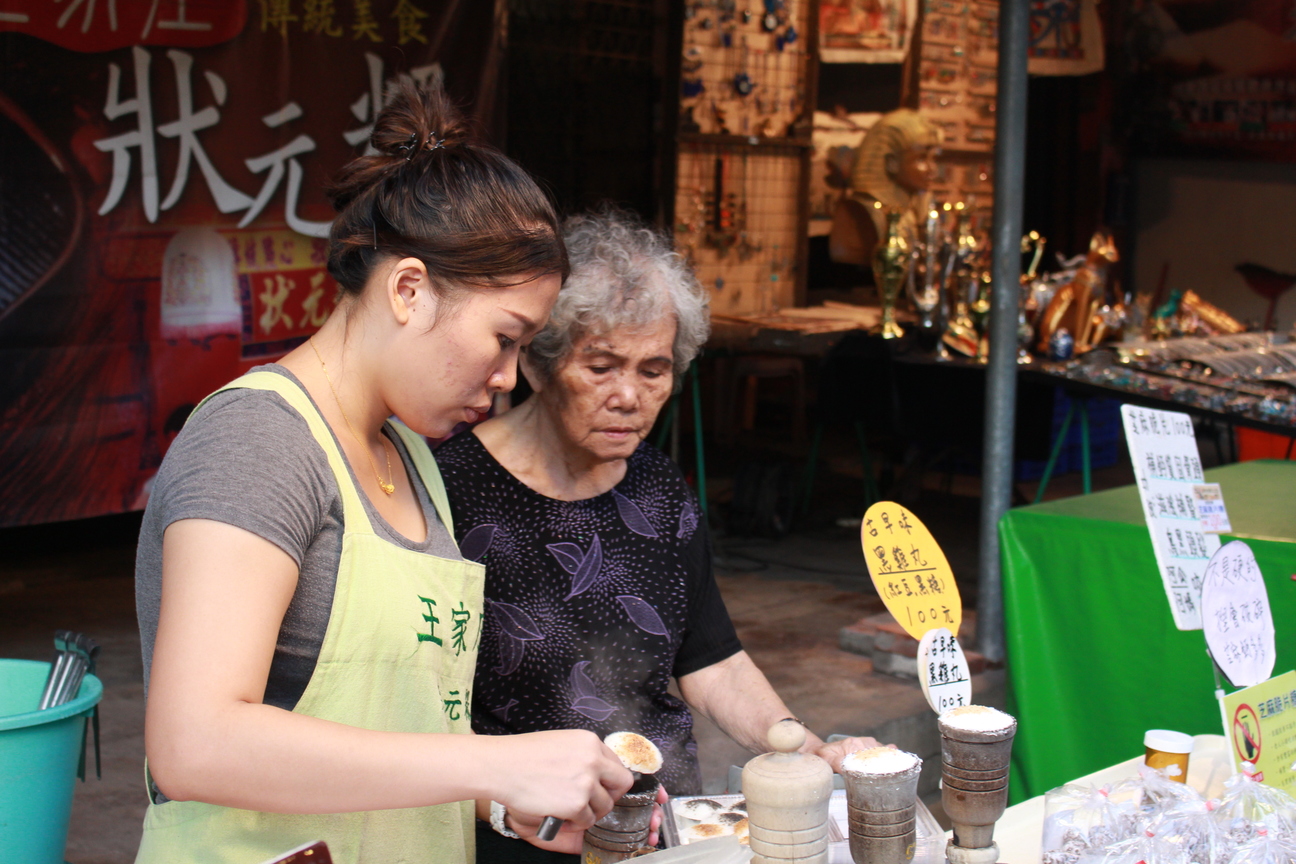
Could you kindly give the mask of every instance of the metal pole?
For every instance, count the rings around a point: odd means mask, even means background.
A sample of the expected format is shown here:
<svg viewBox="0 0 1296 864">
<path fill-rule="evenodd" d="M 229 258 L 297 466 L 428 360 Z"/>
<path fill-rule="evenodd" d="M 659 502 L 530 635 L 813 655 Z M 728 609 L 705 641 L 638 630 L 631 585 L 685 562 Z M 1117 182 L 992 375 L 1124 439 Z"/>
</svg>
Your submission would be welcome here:
<svg viewBox="0 0 1296 864">
<path fill-rule="evenodd" d="M 1030 0 L 1001 0 L 999 12 L 999 47 L 995 166 L 995 203 L 992 235 L 993 279 L 986 397 L 979 563 L 978 618 L 978 648 L 990 661 L 1001 661 L 1005 657 L 1003 599 L 997 527 L 1011 502 L 1016 381 L 1017 326 L 1021 268 L 1020 239 L 1022 235 L 1027 91 L 1027 54 Z"/>
</svg>

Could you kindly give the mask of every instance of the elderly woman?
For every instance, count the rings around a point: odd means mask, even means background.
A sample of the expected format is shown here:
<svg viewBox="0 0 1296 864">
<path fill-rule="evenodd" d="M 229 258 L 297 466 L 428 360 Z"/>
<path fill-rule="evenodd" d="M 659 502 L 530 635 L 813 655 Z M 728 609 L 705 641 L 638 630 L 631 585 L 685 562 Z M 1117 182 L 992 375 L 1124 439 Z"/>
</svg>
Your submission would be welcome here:
<svg viewBox="0 0 1296 864">
<path fill-rule="evenodd" d="M 659 778 L 672 795 L 702 792 L 690 710 L 700 711 L 746 748 L 763 753 L 768 727 L 791 713 L 742 649 L 713 578 L 709 537 L 696 497 L 670 459 L 644 442 L 660 410 L 708 335 L 707 295 L 667 240 L 625 213 L 606 212 L 572 218 L 563 227 L 573 270 L 547 324 L 522 355 L 521 366 L 536 392 L 519 406 L 451 440 L 436 451 L 464 556 L 486 564 L 486 616 L 473 692 L 473 725 L 476 732 L 494 735 L 536 730 L 588 729 L 602 736 L 617 731 L 636 731 L 657 743 L 665 759 Z M 479 823 L 479 854 L 484 862 L 569 860 L 498 836 Z M 495 831 L 532 836 L 535 829 L 495 810 Z M 853 739 L 824 749 L 831 761 L 876 741 Z M 545 847 L 578 852 L 578 840 L 568 836 L 565 843 Z M 825 748 L 811 732 L 806 750 Z M 673 676 L 684 701 L 667 692 Z"/>
</svg>

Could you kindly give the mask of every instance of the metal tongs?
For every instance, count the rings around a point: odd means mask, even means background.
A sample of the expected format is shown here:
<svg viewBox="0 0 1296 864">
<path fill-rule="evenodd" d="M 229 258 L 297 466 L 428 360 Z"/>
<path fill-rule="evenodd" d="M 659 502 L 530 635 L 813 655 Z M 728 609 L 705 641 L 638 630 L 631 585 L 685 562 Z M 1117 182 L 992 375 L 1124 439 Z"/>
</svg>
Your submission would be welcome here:
<svg viewBox="0 0 1296 864">
<path fill-rule="evenodd" d="M 86 673 L 93 673 L 100 648 L 94 640 L 82 634 L 64 630 L 57 630 L 54 639 L 56 652 L 38 707 L 43 710 L 64 704 L 75 698 Z"/>
<path fill-rule="evenodd" d="M 71 631 L 59 630 L 55 632 L 55 656 L 41 696 L 38 708 L 42 710 L 56 707 L 68 703 L 77 697 L 85 675 L 94 673 L 100 648 L 94 640 L 82 634 Z M 85 732 L 92 729 L 95 749 L 96 775 L 101 776 L 99 711 L 97 703 L 86 721 L 77 773 L 79 779 L 84 780 L 86 775 L 86 755 Z"/>
</svg>

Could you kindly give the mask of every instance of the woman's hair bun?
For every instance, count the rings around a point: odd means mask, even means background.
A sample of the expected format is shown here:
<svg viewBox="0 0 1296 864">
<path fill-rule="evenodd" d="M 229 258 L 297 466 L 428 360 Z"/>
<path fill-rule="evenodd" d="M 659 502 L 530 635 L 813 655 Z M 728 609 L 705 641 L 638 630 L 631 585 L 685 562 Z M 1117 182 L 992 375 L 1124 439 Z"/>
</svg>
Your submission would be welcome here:
<svg viewBox="0 0 1296 864">
<path fill-rule="evenodd" d="M 501 286 L 518 278 L 553 273 L 565 277 L 568 266 L 557 217 L 550 200 L 525 170 L 475 134 L 440 86 L 424 87 L 407 78 L 393 86 L 375 123 L 370 140 L 374 151 L 356 158 L 343 167 L 327 191 L 338 214 L 331 226 L 328 268 L 345 294 L 360 294 L 379 259 L 413 257 L 422 261 L 438 290 L 452 291 L 454 286 Z"/>
<path fill-rule="evenodd" d="M 466 121 L 442 88 L 423 88 L 406 78 L 393 85 L 387 104 L 377 119 L 370 140 L 375 150 L 386 156 L 411 161 L 420 154 L 461 144 L 471 139 L 471 133 Z"/>
</svg>

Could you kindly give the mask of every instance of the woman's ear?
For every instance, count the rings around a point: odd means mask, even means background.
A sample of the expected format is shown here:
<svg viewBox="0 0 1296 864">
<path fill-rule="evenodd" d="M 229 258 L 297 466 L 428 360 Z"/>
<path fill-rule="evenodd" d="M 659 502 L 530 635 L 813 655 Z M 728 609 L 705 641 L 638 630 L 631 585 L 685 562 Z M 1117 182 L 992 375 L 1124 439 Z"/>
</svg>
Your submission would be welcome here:
<svg viewBox="0 0 1296 864">
<path fill-rule="evenodd" d="M 899 172 L 900 166 L 900 159 L 898 155 L 894 153 L 887 153 L 884 157 L 884 170 L 887 175 L 893 177 Z"/>
<path fill-rule="evenodd" d="M 430 309 L 435 307 L 435 300 L 429 275 L 425 264 L 417 258 L 408 257 L 396 261 L 386 276 L 384 285 L 387 301 L 396 322 L 402 325 L 408 323 L 420 307 L 426 305 Z"/>
<path fill-rule="evenodd" d="M 519 369 L 525 377 L 533 392 L 538 393 L 543 390 L 543 383 L 532 362 L 531 363 L 529 346 L 522 349 L 519 353 L 518 361 Z"/>
</svg>

